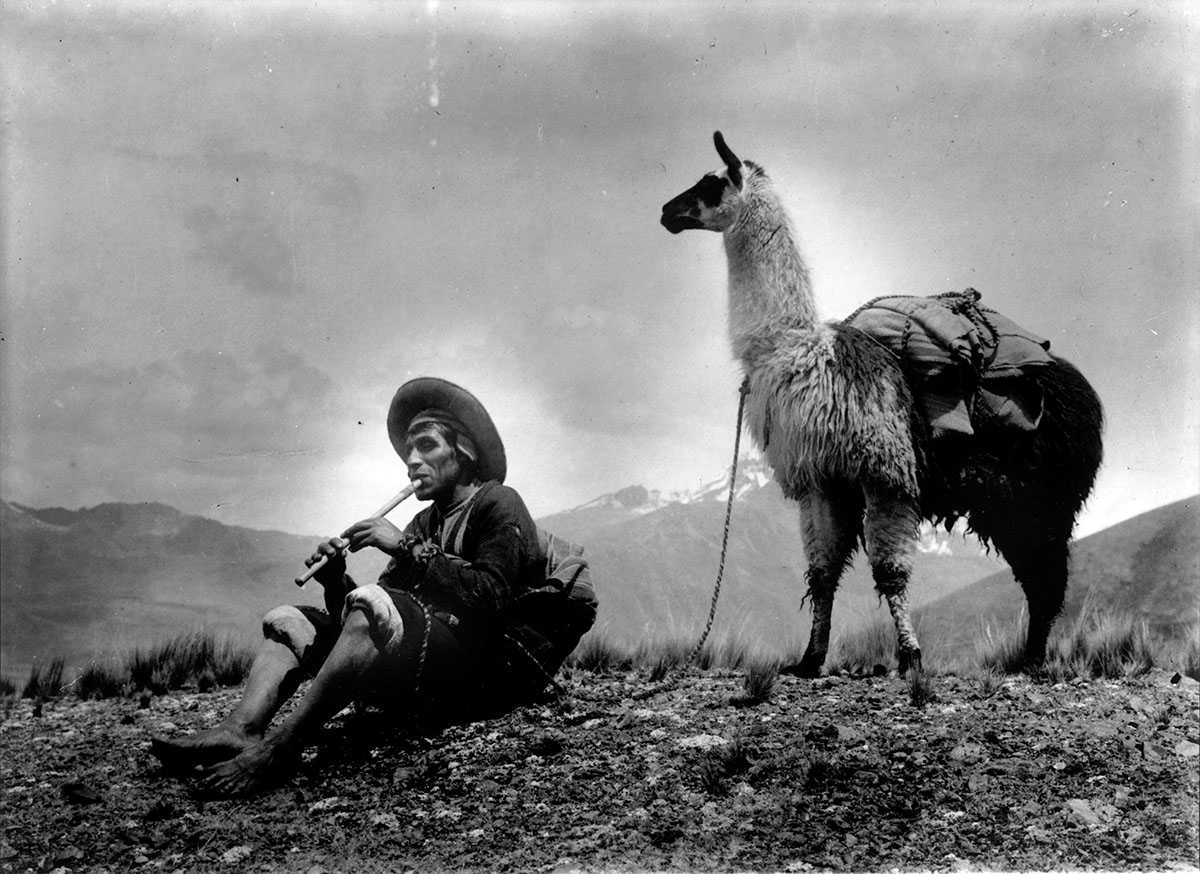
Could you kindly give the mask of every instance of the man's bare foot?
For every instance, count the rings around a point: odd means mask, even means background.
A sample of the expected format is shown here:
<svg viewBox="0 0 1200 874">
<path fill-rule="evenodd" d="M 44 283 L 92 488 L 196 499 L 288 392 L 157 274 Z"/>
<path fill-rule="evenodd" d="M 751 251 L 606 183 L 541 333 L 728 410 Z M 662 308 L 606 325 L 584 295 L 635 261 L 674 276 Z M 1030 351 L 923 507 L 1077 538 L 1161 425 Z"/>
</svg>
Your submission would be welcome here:
<svg viewBox="0 0 1200 874">
<path fill-rule="evenodd" d="M 233 758 L 204 769 L 204 775 L 201 780 L 200 789 L 205 795 L 222 796 L 236 796 L 256 793 L 284 780 L 298 768 L 300 751 L 276 737 L 269 736 L 250 745 Z"/>
<path fill-rule="evenodd" d="M 255 739 L 240 731 L 226 726 L 216 727 L 173 739 L 156 736 L 151 738 L 151 752 L 165 767 L 175 770 L 186 770 L 213 765 L 233 758 L 254 743 Z"/>
</svg>

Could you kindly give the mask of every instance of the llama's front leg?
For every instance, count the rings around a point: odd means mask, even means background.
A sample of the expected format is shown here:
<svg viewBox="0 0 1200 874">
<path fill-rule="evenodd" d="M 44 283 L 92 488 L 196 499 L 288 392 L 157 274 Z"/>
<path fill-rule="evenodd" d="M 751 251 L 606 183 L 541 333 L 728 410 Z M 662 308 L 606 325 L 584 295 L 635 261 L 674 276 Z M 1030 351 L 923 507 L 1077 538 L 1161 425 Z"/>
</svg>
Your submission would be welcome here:
<svg viewBox="0 0 1200 874">
<path fill-rule="evenodd" d="M 800 663 L 788 669 L 802 677 L 817 678 L 828 654 L 834 596 L 840 579 L 849 563 L 856 545 L 862 517 L 862 504 L 851 495 L 812 494 L 800 497 L 802 537 L 808 562 L 806 573 L 807 591 L 806 596 L 811 602 L 812 624 L 808 645 Z"/>
<path fill-rule="evenodd" d="M 899 674 L 905 675 L 910 668 L 916 672 L 920 672 L 922 668 L 920 647 L 911 619 L 906 588 L 907 578 L 897 592 L 884 594 L 897 631 L 897 653 Z M 881 591 L 879 577 L 876 575 L 876 585 Z"/>
<path fill-rule="evenodd" d="M 914 502 L 901 496 L 888 494 L 876 495 L 868 494 L 865 528 L 866 547 L 876 589 L 887 602 L 897 633 L 897 652 L 900 674 L 905 674 L 910 669 L 921 671 L 921 652 L 911 618 L 907 590 L 912 568 L 912 553 L 919 524 L 919 517 Z"/>
</svg>

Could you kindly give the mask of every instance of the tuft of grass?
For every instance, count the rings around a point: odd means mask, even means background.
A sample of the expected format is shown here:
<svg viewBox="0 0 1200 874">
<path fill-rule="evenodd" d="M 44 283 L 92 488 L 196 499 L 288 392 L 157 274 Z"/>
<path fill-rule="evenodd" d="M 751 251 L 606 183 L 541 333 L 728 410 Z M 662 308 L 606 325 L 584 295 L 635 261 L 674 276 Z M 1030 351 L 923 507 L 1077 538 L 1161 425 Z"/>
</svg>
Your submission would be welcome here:
<svg viewBox="0 0 1200 874">
<path fill-rule="evenodd" d="M 1098 678 L 1117 679 L 1141 676 L 1156 667 L 1167 667 L 1182 658 L 1185 666 L 1189 658 L 1186 648 L 1182 652 L 1152 632 L 1144 619 L 1135 615 L 1108 610 L 1094 604 L 1088 604 L 1073 621 L 1057 623 L 1052 634 L 1042 671 L 1050 682 Z M 1018 673 L 1023 669 L 1026 622 L 1022 614 L 1007 633 L 995 633 L 989 628 L 985 640 L 977 647 L 976 662 L 979 669 L 1007 674 Z M 1200 643 L 1194 643 L 1191 656 L 1193 669 L 1200 673 Z"/>
<path fill-rule="evenodd" d="M 736 669 L 752 659 L 750 646 L 731 637 L 716 645 L 708 643 L 693 657 L 695 640 L 677 635 L 642 641 L 633 645 L 619 643 L 601 634 L 588 634 L 563 663 L 567 669 L 594 673 L 644 671 L 651 682 L 662 680 L 674 669 L 690 664 L 702 671 L 724 668 Z"/>
<path fill-rule="evenodd" d="M 15 682 L 6 676 L 0 677 L 0 697 L 15 696 L 17 691 Z"/>
<path fill-rule="evenodd" d="M 588 634 L 567 658 L 564 664 L 569 669 L 598 674 L 629 670 L 633 663 L 632 653 L 627 649 L 616 644 L 611 640 L 595 634 Z"/>
<path fill-rule="evenodd" d="M 907 681 L 910 704 L 914 707 L 920 709 L 938 700 L 930 674 L 924 670 L 910 669 L 907 675 Z"/>
<path fill-rule="evenodd" d="M 240 684 L 249 673 L 252 657 L 248 652 L 226 641 L 219 644 L 211 633 L 191 631 L 148 649 L 135 649 L 128 659 L 128 670 L 131 687 L 137 691 L 147 690 L 155 694 L 161 694 L 169 690 L 187 688 L 210 689 L 217 685 L 227 686 Z"/>
<path fill-rule="evenodd" d="M 826 660 L 826 668 L 831 673 L 844 671 L 853 676 L 876 674 L 876 665 L 882 665 L 889 671 L 897 666 L 895 655 L 896 642 L 894 626 L 890 619 L 880 618 L 849 632 L 837 636 L 831 643 L 829 655 Z"/>
<path fill-rule="evenodd" d="M 1100 610 L 1092 610 L 1084 613 L 1050 644 L 1047 660 L 1047 671 L 1060 671 L 1069 676 L 1072 672 L 1081 677 L 1114 679 L 1140 676 L 1152 669 L 1161 658 L 1162 642 L 1152 635 L 1145 620 L 1137 617 Z"/>
<path fill-rule="evenodd" d="M 661 681 L 673 670 L 681 666 L 686 661 L 686 655 L 677 651 L 661 651 L 649 657 L 648 661 L 647 680 L 653 684 Z"/>
<path fill-rule="evenodd" d="M 837 774 L 837 770 L 828 756 L 822 752 L 814 751 L 807 756 L 803 770 L 803 786 L 808 793 L 815 793 L 823 791 L 827 786 L 835 781 Z"/>
<path fill-rule="evenodd" d="M 999 692 L 1002 686 L 1005 675 L 999 671 L 989 668 L 985 668 L 978 671 L 979 687 L 979 693 L 982 698 L 990 698 Z"/>
<path fill-rule="evenodd" d="M 60 657 L 55 657 L 46 665 L 35 664 L 31 669 L 29 677 L 22 692 L 22 697 L 35 699 L 39 701 L 60 696 L 63 689 L 63 676 L 65 669 L 65 660 Z"/>
<path fill-rule="evenodd" d="M 728 789 L 726 780 L 749 770 L 752 763 L 751 750 L 741 738 L 735 738 L 732 742 L 710 751 L 701 761 L 699 771 L 699 781 L 703 790 L 710 795 L 724 794 Z"/>
<path fill-rule="evenodd" d="M 1196 622 L 1187 630 L 1185 640 L 1181 648 L 1178 661 L 1180 673 L 1200 682 L 1200 622 Z"/>
<path fill-rule="evenodd" d="M 976 645 L 975 663 L 980 670 L 1003 675 L 1019 673 L 1023 669 L 1025 637 L 1022 621 L 1018 620 L 1018 630 L 1005 634 L 996 632 L 989 628 L 984 639 Z"/>
<path fill-rule="evenodd" d="M 749 707 L 768 702 L 774 691 L 780 670 L 780 663 L 776 660 L 757 659 L 749 662 L 746 669 L 742 694 L 732 698 L 729 703 L 736 707 Z"/>
<path fill-rule="evenodd" d="M 127 670 L 110 662 L 89 664 L 73 683 L 74 694 L 81 699 L 102 699 L 118 697 L 124 694 L 128 685 L 129 675 Z"/>
</svg>

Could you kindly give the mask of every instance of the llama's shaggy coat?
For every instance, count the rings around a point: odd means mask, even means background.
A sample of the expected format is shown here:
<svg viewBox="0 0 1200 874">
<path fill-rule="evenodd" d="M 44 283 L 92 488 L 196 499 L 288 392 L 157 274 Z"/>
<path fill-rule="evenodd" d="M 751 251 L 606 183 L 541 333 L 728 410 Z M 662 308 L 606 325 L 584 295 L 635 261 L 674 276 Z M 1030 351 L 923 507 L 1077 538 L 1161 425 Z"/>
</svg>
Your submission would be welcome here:
<svg viewBox="0 0 1200 874">
<path fill-rule="evenodd" d="M 934 437 L 912 394 L 912 377 L 903 360 L 854 326 L 819 322 L 809 276 L 787 214 L 766 173 L 756 163 L 738 160 L 718 133 L 714 139 L 726 170 L 711 174 L 663 206 L 662 224 L 673 233 L 693 228 L 723 233 L 729 273 L 729 330 L 733 350 L 748 380 L 747 425 L 757 444 L 763 449 L 785 494 L 799 503 L 814 626 L 799 673 L 815 676 L 827 653 L 834 590 L 860 541 L 866 549 L 876 587 L 895 618 L 901 667 L 920 666 L 920 651 L 910 618 L 906 591 L 921 518 L 952 522 L 961 516 L 1007 558 L 1031 607 L 1025 657 L 1032 664 L 1043 659 L 1047 635 L 1065 595 L 1069 543 L 1076 516 L 1092 486 L 1101 457 L 1102 410 L 1097 396 L 1079 372 L 1061 358 L 1032 377 L 1044 396 L 1044 414 L 1035 431 L 1019 432 L 982 425 L 973 436 Z"/>
</svg>

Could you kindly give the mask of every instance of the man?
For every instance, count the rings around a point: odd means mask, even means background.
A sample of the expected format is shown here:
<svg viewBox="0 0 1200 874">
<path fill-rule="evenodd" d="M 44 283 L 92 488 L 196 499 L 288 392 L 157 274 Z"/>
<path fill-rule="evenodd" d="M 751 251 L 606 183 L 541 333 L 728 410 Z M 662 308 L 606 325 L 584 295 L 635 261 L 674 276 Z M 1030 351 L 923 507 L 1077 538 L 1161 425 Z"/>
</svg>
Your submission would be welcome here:
<svg viewBox="0 0 1200 874">
<path fill-rule="evenodd" d="M 417 498 L 432 502 L 402 531 L 382 516 L 362 520 L 320 546 L 305 564 L 325 563 L 314 577 L 324 588 L 326 610 L 310 607 L 279 607 L 264 616 L 264 641 L 252 664 L 240 704 L 218 726 L 179 739 L 152 738 L 152 751 L 167 767 L 201 771 L 202 789 L 214 794 L 236 795 L 254 792 L 294 771 L 307 737 L 353 701 L 360 698 L 432 722 L 450 722 L 495 712 L 515 704 L 511 661 L 500 656 L 505 615 L 521 593 L 546 584 L 546 559 L 537 530 L 519 494 L 505 485 L 505 449 L 487 411 L 469 392 L 444 380 L 422 377 L 403 384 L 394 397 L 388 416 L 389 437 L 404 461 Z M 346 572 L 345 554 L 371 546 L 392 557 L 377 584 L 358 587 Z M 268 730 L 272 718 L 309 675 L 314 681 L 292 712 L 275 727 Z"/>
</svg>

